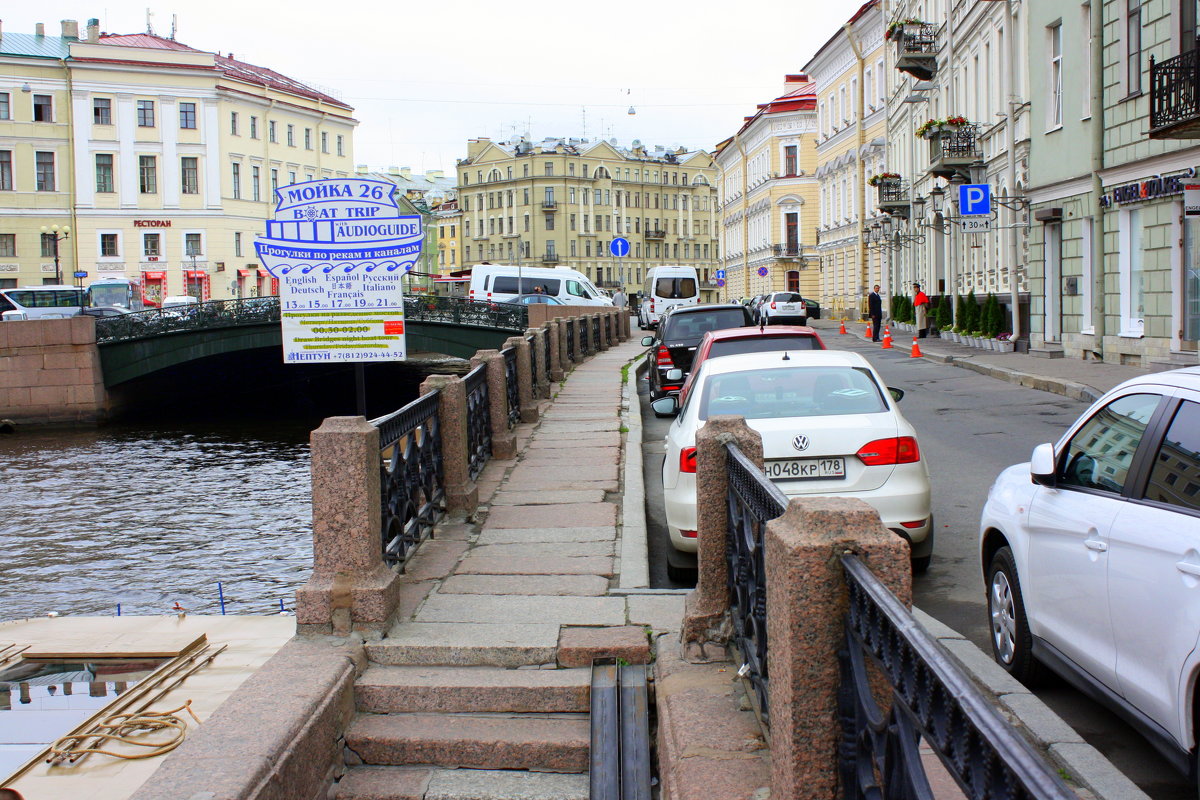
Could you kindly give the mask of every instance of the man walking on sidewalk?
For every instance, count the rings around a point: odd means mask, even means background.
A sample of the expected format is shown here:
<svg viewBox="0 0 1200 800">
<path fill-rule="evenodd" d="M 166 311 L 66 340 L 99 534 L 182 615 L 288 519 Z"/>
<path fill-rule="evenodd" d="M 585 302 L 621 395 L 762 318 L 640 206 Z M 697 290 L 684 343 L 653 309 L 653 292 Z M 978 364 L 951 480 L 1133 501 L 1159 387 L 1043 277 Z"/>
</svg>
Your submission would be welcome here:
<svg viewBox="0 0 1200 800">
<path fill-rule="evenodd" d="M 929 297 L 923 292 L 919 283 L 913 283 L 914 294 L 913 305 L 915 312 L 915 323 L 918 330 L 918 334 L 919 338 L 926 338 L 928 331 L 928 323 L 927 314 L 929 303 Z"/>
<path fill-rule="evenodd" d="M 880 341 L 880 336 L 882 317 L 882 303 L 880 293 L 880 285 L 876 284 L 873 288 L 868 297 L 868 313 L 872 323 L 872 341 L 876 342 Z"/>
</svg>

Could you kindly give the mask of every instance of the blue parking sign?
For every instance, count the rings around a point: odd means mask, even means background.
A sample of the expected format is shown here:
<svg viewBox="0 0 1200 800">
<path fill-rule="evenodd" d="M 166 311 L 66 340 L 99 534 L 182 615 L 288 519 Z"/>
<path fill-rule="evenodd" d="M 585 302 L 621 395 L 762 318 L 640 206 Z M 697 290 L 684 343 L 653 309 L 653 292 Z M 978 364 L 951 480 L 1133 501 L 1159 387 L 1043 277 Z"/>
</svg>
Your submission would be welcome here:
<svg viewBox="0 0 1200 800">
<path fill-rule="evenodd" d="M 992 210 L 991 205 L 991 192 L 989 184 L 964 184 L 959 187 L 959 210 L 961 216 L 973 216 L 990 215 Z"/>
</svg>

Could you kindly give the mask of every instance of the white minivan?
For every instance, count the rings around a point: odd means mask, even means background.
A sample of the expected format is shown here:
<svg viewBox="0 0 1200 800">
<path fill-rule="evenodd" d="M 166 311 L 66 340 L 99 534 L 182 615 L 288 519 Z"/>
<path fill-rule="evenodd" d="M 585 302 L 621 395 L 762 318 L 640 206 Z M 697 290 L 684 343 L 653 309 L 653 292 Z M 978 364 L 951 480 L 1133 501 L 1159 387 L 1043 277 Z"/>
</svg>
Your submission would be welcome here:
<svg viewBox="0 0 1200 800">
<path fill-rule="evenodd" d="M 583 273 L 567 268 L 520 267 L 508 265 L 481 264 L 472 266 L 468 295 L 469 299 L 493 302 L 509 302 L 517 299 L 519 295 L 540 294 L 555 298 L 565 305 L 581 305 L 612 306 L 612 300 L 601 292 Z"/>
<path fill-rule="evenodd" d="M 696 269 L 690 266 L 664 265 L 651 268 L 647 272 L 641 303 L 639 307 L 639 328 L 647 329 L 656 327 L 663 313 L 676 306 L 697 304 L 699 300 L 699 279 Z"/>
</svg>

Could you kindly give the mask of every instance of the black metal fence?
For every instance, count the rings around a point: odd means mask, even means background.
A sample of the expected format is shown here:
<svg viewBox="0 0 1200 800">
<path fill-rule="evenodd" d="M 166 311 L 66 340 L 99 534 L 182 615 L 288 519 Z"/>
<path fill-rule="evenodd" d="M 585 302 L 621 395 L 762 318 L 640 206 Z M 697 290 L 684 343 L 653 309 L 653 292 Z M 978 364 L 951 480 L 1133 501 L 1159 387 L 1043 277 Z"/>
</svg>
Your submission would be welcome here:
<svg viewBox="0 0 1200 800">
<path fill-rule="evenodd" d="M 575 326 L 572 319 L 566 322 L 567 357 L 573 361 L 577 360 L 577 356 L 575 346 Z"/>
<path fill-rule="evenodd" d="M 501 351 L 504 361 L 506 380 L 507 419 L 510 431 L 520 421 L 520 401 L 518 381 L 517 350 L 512 346 Z"/>
<path fill-rule="evenodd" d="M 482 364 L 469 372 L 464 379 L 466 393 L 467 419 L 468 474 L 473 480 L 481 474 L 491 453 L 492 436 L 490 414 L 490 395 L 486 372 L 486 365 Z"/>
<path fill-rule="evenodd" d="M 386 564 L 403 566 L 420 543 L 431 536 L 435 525 L 445 513 L 445 480 L 439 416 L 439 393 L 435 391 L 427 394 L 389 415 L 372 420 L 371 424 L 379 429 L 381 450 L 381 527 L 383 556 Z"/>
<path fill-rule="evenodd" d="M 599 316 L 593 316 L 590 324 L 592 335 L 592 353 L 596 353 L 600 351 L 602 342 L 601 335 L 601 325 Z"/>
<path fill-rule="evenodd" d="M 1150 57 L 1150 128 L 1152 132 L 1190 121 L 1197 121 L 1200 116 L 1200 49 L 1193 49 L 1178 56 L 1158 61 Z"/>
<path fill-rule="evenodd" d="M 745 676 L 753 689 L 761 718 L 768 725 L 768 681 L 766 610 L 766 579 L 764 555 L 764 532 L 767 521 L 782 515 L 787 505 L 787 498 L 735 445 L 729 444 L 727 448 L 727 531 L 726 546 L 728 585 L 734 644 L 748 670 Z"/>
</svg>

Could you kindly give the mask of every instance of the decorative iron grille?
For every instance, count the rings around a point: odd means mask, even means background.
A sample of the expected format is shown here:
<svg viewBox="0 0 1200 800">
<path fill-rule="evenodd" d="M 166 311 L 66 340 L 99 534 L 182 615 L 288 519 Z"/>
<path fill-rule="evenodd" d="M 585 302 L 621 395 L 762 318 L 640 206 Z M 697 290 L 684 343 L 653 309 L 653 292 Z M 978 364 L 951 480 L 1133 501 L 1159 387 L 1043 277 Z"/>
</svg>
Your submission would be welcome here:
<svg viewBox="0 0 1200 800">
<path fill-rule="evenodd" d="M 593 315 L 591 321 L 592 343 L 591 353 L 598 353 L 601 348 L 601 341 L 600 320 L 599 315 Z"/>
<path fill-rule="evenodd" d="M 753 689 L 761 719 L 768 725 L 769 678 L 768 673 L 766 611 L 766 579 L 764 559 L 764 534 L 767 521 L 782 515 L 787 507 L 787 498 L 734 444 L 726 446 L 728 487 L 727 496 L 727 535 L 726 539 L 727 577 L 733 633 L 732 640 L 748 670 L 745 676 Z"/>
<path fill-rule="evenodd" d="M 1187 122 L 1196 122 L 1200 116 L 1200 49 L 1193 49 L 1178 56 L 1160 61 L 1150 58 L 1150 128 L 1153 132 Z"/>
<path fill-rule="evenodd" d="M 936 56 L 938 49 L 937 41 L 940 30 L 940 25 L 927 23 L 905 25 L 902 33 L 898 38 L 897 51 L 899 57 Z"/>
<path fill-rule="evenodd" d="M 381 450 L 381 526 L 383 557 L 386 563 L 403 567 L 421 542 L 431 537 L 436 523 L 445 513 L 445 480 L 438 411 L 440 398 L 436 391 L 425 395 L 391 414 L 371 421 L 372 425 L 379 429 Z"/>
<path fill-rule="evenodd" d="M 575 346 L 575 326 L 573 320 L 567 320 L 566 325 L 567 357 L 573 362 L 577 360 L 577 356 Z"/>
<path fill-rule="evenodd" d="M 468 471 L 471 479 L 477 478 L 490 458 L 492 437 L 490 413 L 490 395 L 486 372 L 486 365 L 481 364 L 467 374 L 464 378 L 467 408 Z"/>
<path fill-rule="evenodd" d="M 878 185 L 878 205 L 907 205 L 909 201 L 909 185 L 901 179 L 892 180 L 883 180 Z"/>
<path fill-rule="evenodd" d="M 515 348 L 510 347 L 500 352 L 504 358 L 505 372 L 508 428 L 512 430 L 520 420 L 520 403 L 518 381 L 517 352 Z"/>
<path fill-rule="evenodd" d="M 466 298 L 442 296 L 405 297 L 405 315 L 407 319 L 425 322 L 446 322 L 522 332 L 528 327 L 528 309 L 525 305 L 471 300 Z"/>
<path fill-rule="evenodd" d="M 614 341 L 613 322 L 611 314 L 605 314 L 603 317 L 603 322 L 605 337 L 611 345 Z"/>
<path fill-rule="evenodd" d="M 978 126 L 974 124 L 969 124 L 953 128 L 944 128 L 930 139 L 930 159 L 932 163 L 948 160 L 960 160 L 973 161 L 982 157 L 978 142 Z"/>
<path fill-rule="evenodd" d="M 842 556 L 849 597 L 845 649 L 839 653 L 841 680 L 838 702 L 844 737 L 839 750 L 839 770 L 846 797 L 852 800 L 932 800 L 933 796 L 917 749 L 921 738 L 926 740 L 970 800 L 1001 797 L 1013 800 L 1069 800 L 1076 797 L 1045 762 L 979 691 L 951 656 L 915 621 L 910 613 L 855 555 Z M 886 717 L 874 699 L 865 661 L 869 654 L 892 688 L 892 708 Z"/>
<path fill-rule="evenodd" d="M 545 372 L 545 382 L 548 384 L 551 379 L 551 358 L 552 356 L 551 329 L 547 328 L 543 332 L 544 353 L 543 368 Z"/>
</svg>

